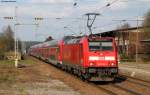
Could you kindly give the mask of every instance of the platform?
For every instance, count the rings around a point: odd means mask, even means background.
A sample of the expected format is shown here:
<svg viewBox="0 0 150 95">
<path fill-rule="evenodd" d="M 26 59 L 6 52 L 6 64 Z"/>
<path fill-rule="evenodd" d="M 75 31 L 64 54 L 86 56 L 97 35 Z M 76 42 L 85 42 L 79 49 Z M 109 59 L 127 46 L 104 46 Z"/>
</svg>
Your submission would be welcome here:
<svg viewBox="0 0 150 95">
<path fill-rule="evenodd" d="M 122 75 L 124 75 L 132 77 L 143 80 L 148 81 L 150 82 L 150 62 L 142 63 L 138 62 L 140 63 L 130 62 L 123 62 L 125 63 L 120 63 L 119 66 L 119 73 Z"/>
</svg>

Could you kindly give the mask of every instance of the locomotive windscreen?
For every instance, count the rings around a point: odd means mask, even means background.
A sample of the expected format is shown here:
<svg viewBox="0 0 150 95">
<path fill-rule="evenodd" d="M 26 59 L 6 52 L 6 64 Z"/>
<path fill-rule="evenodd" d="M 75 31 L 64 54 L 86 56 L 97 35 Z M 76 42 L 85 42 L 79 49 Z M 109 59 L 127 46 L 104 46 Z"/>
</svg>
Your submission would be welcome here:
<svg viewBox="0 0 150 95">
<path fill-rule="evenodd" d="M 111 51 L 113 50 L 113 44 L 112 40 L 102 40 L 98 41 L 89 41 L 89 50 L 92 51 L 96 51 L 94 50 L 98 51 L 97 50 L 105 51 L 109 50 L 108 51 L 112 50 Z"/>
</svg>

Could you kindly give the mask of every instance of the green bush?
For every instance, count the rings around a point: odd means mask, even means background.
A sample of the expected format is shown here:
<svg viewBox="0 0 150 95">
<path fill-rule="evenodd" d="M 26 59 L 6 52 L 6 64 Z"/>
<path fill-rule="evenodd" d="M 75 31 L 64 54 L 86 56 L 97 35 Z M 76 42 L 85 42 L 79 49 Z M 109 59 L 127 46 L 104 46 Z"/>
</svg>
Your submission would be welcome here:
<svg viewBox="0 0 150 95">
<path fill-rule="evenodd" d="M 128 56 L 125 54 L 121 54 L 119 55 L 120 57 L 120 61 L 127 62 L 131 62 L 135 61 L 135 58 Z"/>
<path fill-rule="evenodd" d="M 4 53 L 0 51 L 0 60 L 4 60 Z"/>
</svg>

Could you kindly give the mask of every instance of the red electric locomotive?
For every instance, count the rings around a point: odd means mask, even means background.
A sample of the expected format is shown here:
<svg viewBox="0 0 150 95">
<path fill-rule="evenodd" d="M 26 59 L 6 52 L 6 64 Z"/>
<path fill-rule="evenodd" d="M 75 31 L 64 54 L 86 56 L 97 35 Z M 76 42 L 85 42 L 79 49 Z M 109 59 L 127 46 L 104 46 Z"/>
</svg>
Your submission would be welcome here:
<svg viewBox="0 0 150 95">
<path fill-rule="evenodd" d="M 105 38 L 91 36 L 91 37 L 86 36 L 84 37 L 78 37 L 65 40 L 64 39 L 63 52 L 62 57 L 63 67 L 68 69 L 68 70 L 72 71 L 76 74 L 77 74 L 84 79 L 87 79 L 93 81 L 112 81 L 114 78 L 118 73 L 117 53 L 117 50 L 114 38 L 108 37 L 103 37 Z"/>
<path fill-rule="evenodd" d="M 54 40 L 41 44 L 31 47 L 30 52 L 30 54 L 41 58 L 46 61 L 58 66 L 65 70 L 66 70 L 78 75 L 79 76 L 83 79 L 89 80 L 92 81 L 112 81 L 118 73 L 117 51 L 117 50 L 114 38 L 110 37 L 106 37 L 90 36 L 83 36 L 81 37 L 65 37 L 63 40 L 59 41 L 54 41 Z"/>
</svg>

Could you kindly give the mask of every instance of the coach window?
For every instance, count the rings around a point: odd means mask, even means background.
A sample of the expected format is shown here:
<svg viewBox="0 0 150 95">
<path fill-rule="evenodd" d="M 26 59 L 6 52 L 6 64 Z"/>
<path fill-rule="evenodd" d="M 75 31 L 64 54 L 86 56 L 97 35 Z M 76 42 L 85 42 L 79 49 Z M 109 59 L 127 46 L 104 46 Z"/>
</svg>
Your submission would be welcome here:
<svg viewBox="0 0 150 95">
<path fill-rule="evenodd" d="M 58 47 L 56 50 L 56 51 L 58 54 L 60 50 L 59 49 Z"/>
</svg>

